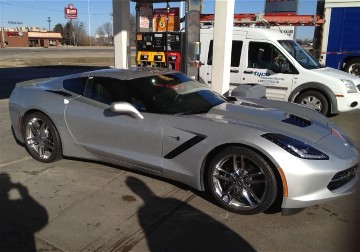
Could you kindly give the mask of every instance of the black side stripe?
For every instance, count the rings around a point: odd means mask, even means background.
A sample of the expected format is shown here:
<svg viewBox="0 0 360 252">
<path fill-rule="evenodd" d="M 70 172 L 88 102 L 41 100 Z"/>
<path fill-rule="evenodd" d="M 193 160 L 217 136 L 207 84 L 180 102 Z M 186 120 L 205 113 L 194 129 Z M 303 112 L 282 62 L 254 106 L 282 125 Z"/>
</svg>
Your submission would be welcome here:
<svg viewBox="0 0 360 252">
<path fill-rule="evenodd" d="M 68 93 L 63 91 L 53 90 L 45 90 L 48 92 L 60 95 L 66 97 L 71 97 L 72 95 Z"/>
<path fill-rule="evenodd" d="M 164 156 L 164 158 L 168 159 L 172 159 L 189 149 L 206 138 L 207 137 L 201 136 L 195 136 L 192 138 L 180 145 L 176 148 Z"/>
</svg>

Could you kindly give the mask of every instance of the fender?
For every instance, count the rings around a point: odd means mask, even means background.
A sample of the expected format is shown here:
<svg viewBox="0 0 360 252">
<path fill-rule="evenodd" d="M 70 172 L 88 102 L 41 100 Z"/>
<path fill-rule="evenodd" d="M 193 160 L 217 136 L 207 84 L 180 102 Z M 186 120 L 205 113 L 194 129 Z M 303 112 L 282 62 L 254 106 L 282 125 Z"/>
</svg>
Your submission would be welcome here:
<svg viewBox="0 0 360 252">
<path fill-rule="evenodd" d="M 293 102 L 294 102 L 299 93 L 305 90 L 317 90 L 322 92 L 330 101 L 331 113 L 337 114 L 339 113 L 337 104 L 337 100 L 333 91 L 327 86 L 323 84 L 316 82 L 308 82 L 299 86 L 293 90 L 289 96 L 289 97 L 288 101 Z"/>
</svg>

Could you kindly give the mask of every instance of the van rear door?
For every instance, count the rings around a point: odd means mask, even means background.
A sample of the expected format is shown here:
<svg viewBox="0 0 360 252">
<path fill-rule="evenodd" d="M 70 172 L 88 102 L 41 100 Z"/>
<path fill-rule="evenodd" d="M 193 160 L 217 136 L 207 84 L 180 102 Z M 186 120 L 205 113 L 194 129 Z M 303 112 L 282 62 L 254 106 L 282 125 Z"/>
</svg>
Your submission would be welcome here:
<svg viewBox="0 0 360 252">
<path fill-rule="evenodd" d="M 241 75 L 240 67 L 241 61 L 240 61 L 243 48 L 243 41 L 239 40 L 233 40 L 232 43 L 231 65 L 230 72 L 230 84 L 239 84 L 241 79 Z M 203 39 L 202 46 L 202 50 L 209 52 L 202 54 L 208 56 L 202 58 L 201 61 L 203 64 L 200 69 L 200 81 L 206 84 L 211 85 L 212 72 L 213 56 L 213 39 L 211 39 L 208 44 Z"/>
</svg>

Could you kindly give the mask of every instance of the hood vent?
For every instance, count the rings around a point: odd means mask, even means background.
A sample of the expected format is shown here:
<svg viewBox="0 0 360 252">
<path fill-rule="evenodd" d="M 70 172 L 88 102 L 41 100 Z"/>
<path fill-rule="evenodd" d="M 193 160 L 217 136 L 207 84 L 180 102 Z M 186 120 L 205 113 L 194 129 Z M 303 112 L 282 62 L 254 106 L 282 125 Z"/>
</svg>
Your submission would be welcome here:
<svg viewBox="0 0 360 252">
<path fill-rule="evenodd" d="M 240 105 L 249 107 L 261 109 L 265 109 L 269 107 L 265 107 L 263 106 L 258 104 L 245 102 L 241 102 Z"/>
<path fill-rule="evenodd" d="M 288 114 L 287 117 L 287 119 L 284 119 L 283 122 L 294 125 L 300 127 L 307 127 L 311 125 L 312 124 L 311 121 L 305 119 L 298 116 L 296 116 L 292 114 Z"/>
</svg>

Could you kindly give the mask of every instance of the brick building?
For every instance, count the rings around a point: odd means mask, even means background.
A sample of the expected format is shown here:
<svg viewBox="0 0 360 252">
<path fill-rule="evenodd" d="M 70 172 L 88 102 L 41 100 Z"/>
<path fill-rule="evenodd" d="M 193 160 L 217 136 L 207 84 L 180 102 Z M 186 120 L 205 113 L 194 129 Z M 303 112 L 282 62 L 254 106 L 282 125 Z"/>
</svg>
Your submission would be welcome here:
<svg viewBox="0 0 360 252">
<path fill-rule="evenodd" d="M 62 37 L 60 33 L 54 32 L 43 31 L 43 30 L 32 31 L 21 29 L 0 29 L 1 33 L 0 34 L 0 43 L 1 47 L 44 47 L 57 46 L 61 45 L 60 41 Z"/>
</svg>

